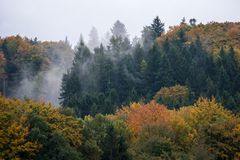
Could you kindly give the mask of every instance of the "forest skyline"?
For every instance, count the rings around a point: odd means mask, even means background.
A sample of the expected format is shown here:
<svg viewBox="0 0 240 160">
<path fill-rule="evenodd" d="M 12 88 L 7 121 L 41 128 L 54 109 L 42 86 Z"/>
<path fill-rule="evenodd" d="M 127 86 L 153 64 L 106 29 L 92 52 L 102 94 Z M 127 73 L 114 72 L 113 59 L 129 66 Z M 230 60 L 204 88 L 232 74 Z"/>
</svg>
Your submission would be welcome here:
<svg viewBox="0 0 240 160">
<path fill-rule="evenodd" d="M 110 32 L 110 28 L 115 21 L 119 20 L 125 24 L 131 40 L 136 36 L 140 37 L 141 35 L 142 27 L 148 25 L 152 20 L 151 18 L 158 15 L 165 24 L 165 29 L 168 30 L 168 27 L 176 25 L 180 23 L 182 18 L 185 17 L 187 22 L 192 18 L 196 19 L 198 23 L 207 23 L 212 21 L 223 22 L 228 21 L 235 22 L 239 20 L 240 16 L 237 10 L 240 3 L 236 0 L 232 0 L 228 1 L 224 0 L 218 1 L 215 0 L 211 1 L 206 0 L 199 2 L 188 0 L 177 2 L 175 0 L 171 0 L 171 4 L 179 7 L 174 7 L 174 12 L 168 1 L 159 1 L 151 0 L 150 2 L 141 0 L 139 1 L 133 0 L 129 1 L 125 0 L 116 2 L 105 0 L 97 2 L 88 2 L 72 0 L 66 4 L 64 1 L 58 1 L 54 0 L 50 1 L 36 1 L 32 2 L 28 0 L 19 1 L 13 0 L 3 0 L 2 3 L 0 13 L 0 35 L 4 37 L 18 34 L 24 37 L 34 38 L 36 37 L 42 41 L 47 41 L 51 40 L 55 41 L 62 40 L 67 36 L 70 42 L 73 46 L 76 45 L 79 39 L 81 33 L 87 43 L 92 26 L 97 28 L 100 40 L 105 36 L 106 32 Z"/>
<path fill-rule="evenodd" d="M 80 0 L 0 0 L 0 156 L 0 160 L 240 160 L 240 27 L 239 0 L 204 0 L 200 1 L 186 0 L 123 0 L 119 1 L 113 0 L 88 1 Z"/>
</svg>

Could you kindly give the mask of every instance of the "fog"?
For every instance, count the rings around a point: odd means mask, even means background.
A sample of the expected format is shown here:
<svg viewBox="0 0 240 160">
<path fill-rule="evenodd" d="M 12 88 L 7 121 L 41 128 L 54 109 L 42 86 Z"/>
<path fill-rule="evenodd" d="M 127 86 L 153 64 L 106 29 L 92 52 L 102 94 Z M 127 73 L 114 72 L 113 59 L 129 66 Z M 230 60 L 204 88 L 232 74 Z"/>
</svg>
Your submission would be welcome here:
<svg viewBox="0 0 240 160">
<path fill-rule="evenodd" d="M 22 76 L 23 78 L 18 86 L 14 90 L 14 92 L 10 93 L 11 98 L 12 97 L 24 99 L 27 98 L 43 101 L 50 102 L 58 107 L 59 103 L 59 97 L 62 79 L 63 74 L 67 72 L 67 70 L 71 67 L 74 54 L 72 49 L 67 40 L 64 41 L 54 42 L 49 42 L 48 47 L 47 49 L 43 50 L 43 54 L 47 56 L 49 61 L 48 63 L 47 61 L 47 67 L 39 72 L 37 72 L 34 76 L 30 76 L 31 71 L 32 72 L 33 67 L 28 65 L 22 69 Z"/>
<path fill-rule="evenodd" d="M 227 21 L 240 21 L 240 16 L 239 12 L 240 0 L 204 0 L 200 1 L 188 0 L 120 0 L 100 0 L 102 1 L 90 0 L 87 1 L 83 0 L 31 0 L 1 0 L 0 11 L 0 36 L 2 37 L 19 34 L 31 38 L 37 37 L 41 40 L 62 40 L 66 35 L 74 46 L 77 42 L 81 33 L 82 33 L 86 41 L 88 41 L 88 36 L 92 27 L 95 26 L 98 30 L 100 38 L 108 31 L 113 23 L 118 19 L 126 25 L 130 38 L 140 35 L 143 26 L 147 25 L 152 22 L 152 18 L 158 15 L 165 24 L 165 26 L 171 26 L 179 23 L 184 16 L 187 19 L 196 18 L 198 22 L 203 22 L 216 21 L 220 22 Z"/>
</svg>

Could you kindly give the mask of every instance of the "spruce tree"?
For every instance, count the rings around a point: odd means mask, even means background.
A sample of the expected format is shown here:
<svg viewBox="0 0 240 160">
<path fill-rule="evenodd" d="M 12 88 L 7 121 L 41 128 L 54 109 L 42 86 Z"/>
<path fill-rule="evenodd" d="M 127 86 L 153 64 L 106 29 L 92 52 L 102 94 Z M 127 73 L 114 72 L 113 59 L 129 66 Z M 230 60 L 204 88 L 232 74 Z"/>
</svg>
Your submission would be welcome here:
<svg viewBox="0 0 240 160">
<path fill-rule="evenodd" d="M 84 116 L 89 113 L 89 107 L 91 107 L 92 106 L 87 106 L 81 105 L 84 96 L 83 95 L 84 86 L 86 86 L 87 79 L 85 76 L 83 68 L 84 68 L 83 65 L 86 65 L 91 57 L 91 55 L 90 51 L 85 45 L 82 38 L 81 38 L 76 50 L 75 55 L 71 69 L 65 74 L 63 75 L 61 88 L 60 97 L 60 104 L 63 106 L 70 107 L 74 109 L 78 115 L 79 116 Z M 85 79 L 85 81 L 82 80 Z"/>
<path fill-rule="evenodd" d="M 164 31 L 164 23 L 162 23 L 158 16 L 153 20 L 153 23 L 151 24 L 151 28 L 153 32 L 154 37 L 156 38 L 160 36 L 161 36 Z"/>
<path fill-rule="evenodd" d="M 112 28 L 111 29 L 112 35 L 115 37 L 120 37 L 124 38 L 127 37 L 127 32 L 126 28 L 124 24 L 118 20 L 114 23 L 114 24 Z"/>
</svg>

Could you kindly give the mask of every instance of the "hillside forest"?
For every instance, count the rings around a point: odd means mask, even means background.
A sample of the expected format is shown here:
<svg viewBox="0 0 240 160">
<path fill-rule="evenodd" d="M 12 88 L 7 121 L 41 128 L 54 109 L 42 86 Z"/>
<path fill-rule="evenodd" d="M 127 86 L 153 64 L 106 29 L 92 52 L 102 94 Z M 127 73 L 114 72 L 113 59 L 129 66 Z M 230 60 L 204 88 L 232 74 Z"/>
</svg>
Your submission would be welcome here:
<svg viewBox="0 0 240 160">
<path fill-rule="evenodd" d="M 186 22 L 184 17 L 179 24 L 166 29 L 164 24 L 157 15 L 148 26 L 144 26 L 140 37 L 135 37 L 131 39 L 124 24 L 118 19 L 104 38 L 100 41 L 96 30 L 93 26 L 87 43 L 81 35 L 77 45 L 73 47 L 67 39 L 59 41 L 40 41 L 36 38 L 32 39 L 18 35 L 0 38 L 0 160 L 20 159 L 53 160 L 135 160 L 188 159 L 195 160 L 210 159 L 225 160 L 240 159 L 240 22 L 227 22 L 223 23 L 213 22 L 205 24 L 199 23 L 193 18 Z"/>
</svg>

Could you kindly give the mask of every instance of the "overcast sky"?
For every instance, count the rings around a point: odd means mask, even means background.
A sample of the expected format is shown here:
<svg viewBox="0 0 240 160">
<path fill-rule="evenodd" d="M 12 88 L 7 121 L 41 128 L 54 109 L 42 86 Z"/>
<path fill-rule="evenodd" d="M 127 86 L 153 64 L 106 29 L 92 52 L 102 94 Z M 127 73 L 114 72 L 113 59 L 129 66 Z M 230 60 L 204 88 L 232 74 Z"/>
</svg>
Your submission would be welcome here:
<svg viewBox="0 0 240 160">
<path fill-rule="evenodd" d="M 132 37 L 136 35 L 140 36 L 143 26 L 151 24 L 153 18 L 158 15 L 163 22 L 168 26 L 179 24 L 182 18 L 185 17 L 187 21 L 191 18 L 196 18 L 198 23 L 201 22 L 205 23 L 212 21 L 224 22 L 227 21 L 240 21 L 240 0 L 0 0 L 0 36 L 2 37 L 19 34 L 31 38 L 37 37 L 41 40 L 64 40 L 66 35 L 73 45 L 78 41 L 81 32 L 87 41 L 89 32 L 92 26 L 95 26 L 98 30 L 100 37 L 107 31 L 109 31 L 113 23 L 118 19 L 125 24 L 128 32 Z"/>
</svg>

